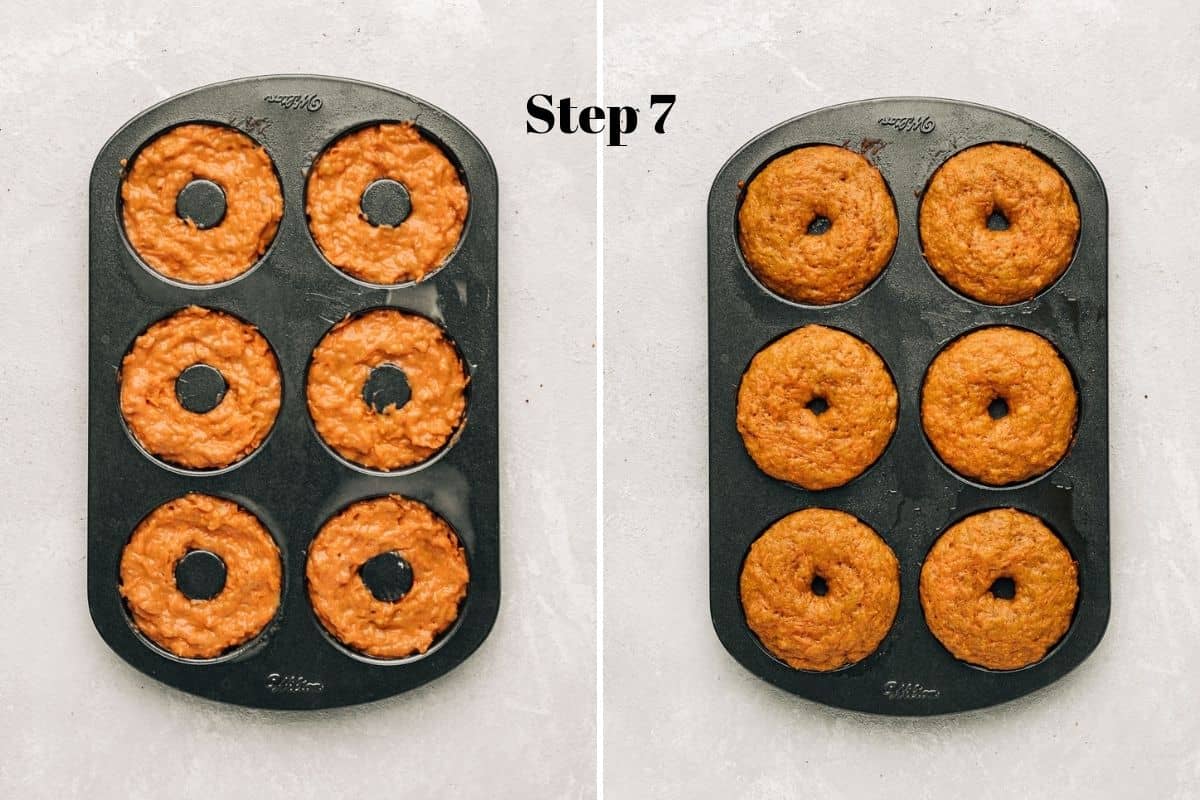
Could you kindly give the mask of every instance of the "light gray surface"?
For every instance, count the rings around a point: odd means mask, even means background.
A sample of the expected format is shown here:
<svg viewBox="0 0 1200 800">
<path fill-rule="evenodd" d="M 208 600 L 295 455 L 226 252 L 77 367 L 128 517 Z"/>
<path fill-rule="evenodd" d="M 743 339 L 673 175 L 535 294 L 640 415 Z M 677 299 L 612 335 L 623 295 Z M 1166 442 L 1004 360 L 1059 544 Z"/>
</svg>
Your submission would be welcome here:
<svg viewBox="0 0 1200 800">
<path fill-rule="evenodd" d="M 608 797 L 851 798 L 1196 797 L 1200 789 L 1200 699 L 1191 676 L 1200 658 L 1198 435 L 1198 278 L 1194 240 L 1200 147 L 1197 129 L 1200 15 L 1193 4 L 936 2 L 903 12 L 879 3 L 723 3 L 718 14 L 694 15 L 684 0 L 606 0 L 606 91 L 609 101 L 631 102 L 651 92 L 676 91 L 680 99 L 665 137 L 645 137 L 606 158 L 606 608 L 606 785 Z M 835 711 L 785 694 L 752 676 L 728 656 L 713 634 L 707 611 L 705 208 L 710 183 L 727 156 L 755 134 L 800 112 L 843 101 L 902 93 L 959 98 L 1017 111 L 1065 135 L 1091 158 L 1106 181 L 1111 208 L 1110 301 L 1113 614 L 1106 638 L 1088 662 L 1051 688 L 1001 708 L 952 718 L 917 721 L 882 719 Z"/>
<path fill-rule="evenodd" d="M 407 797 L 589 798 L 594 767 L 593 162 L 590 138 L 525 135 L 523 101 L 533 91 L 588 97 L 594 84 L 593 9 L 553 3 L 373 4 L 259 1 L 241 13 L 110 0 L 0 7 L 0 342 L 0 542 L 0 642 L 0 797 L 352 797 L 384 791 Z M 1197 128 L 1200 14 L 1183 3 L 1037 4 L 929 3 L 923 11 L 892 11 L 878 4 L 714 4 L 705 16 L 680 0 L 607 0 L 607 100 L 638 103 L 650 91 L 680 94 L 666 137 L 639 135 L 629 148 L 607 150 L 606 769 L 608 797 L 1038 797 L 1193 797 L 1200 789 L 1200 698 L 1189 678 L 1200 653 L 1198 436 L 1195 421 L 1198 281 L 1191 235 L 1200 164 Z M 105 137 L 143 107 L 190 87 L 240 75 L 292 71 L 335 73 L 401 87 L 448 109 L 476 131 L 494 155 L 501 177 L 503 609 L 489 641 L 456 672 L 407 696 L 356 709 L 309 715 L 252 712 L 192 698 L 146 679 L 119 661 L 91 630 L 84 595 L 86 177 Z M 707 613 L 704 206 L 709 183 L 726 156 L 756 133 L 792 115 L 830 103 L 886 94 L 940 94 L 1009 108 L 1058 129 L 1093 159 L 1108 184 L 1111 206 L 1111 345 L 1114 614 L 1106 639 L 1089 662 L 1052 688 L 1002 708 L 938 721 L 883 720 L 832 711 L 768 687 L 734 663 L 713 635 Z"/>
<path fill-rule="evenodd" d="M 482 798 L 591 797 L 594 773 L 594 426 L 594 158 L 590 140 L 548 136 L 531 147 L 521 124 L 530 86 L 584 95 L 594 87 L 594 10 L 569 4 L 457 3 L 445 7 L 273 1 L 220 5 L 105 2 L 4 4 L 0 14 L 0 247 L 5 280 L 0 295 L 0 483 L 2 493 L 0 584 L 0 798 L 186 798 L 429 797 Z M 196 699 L 148 679 L 121 662 L 94 633 L 85 602 L 86 191 L 91 162 L 108 136 L 139 110 L 172 94 L 217 80 L 273 72 L 318 72 L 367 79 L 411 92 L 447 109 L 477 133 L 497 161 L 501 182 L 500 244 L 503 603 L 496 627 L 481 649 L 453 673 L 408 695 L 359 708 L 316 714 L 254 712 Z"/>
</svg>

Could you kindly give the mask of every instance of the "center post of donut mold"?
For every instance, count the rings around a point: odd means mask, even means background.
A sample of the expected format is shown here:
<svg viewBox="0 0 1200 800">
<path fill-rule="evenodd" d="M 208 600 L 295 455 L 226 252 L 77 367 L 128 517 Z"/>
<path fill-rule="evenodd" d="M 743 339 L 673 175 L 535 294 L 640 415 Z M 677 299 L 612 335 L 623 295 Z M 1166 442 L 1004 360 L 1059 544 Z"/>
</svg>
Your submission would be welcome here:
<svg viewBox="0 0 1200 800">
<path fill-rule="evenodd" d="M 364 562 L 359 569 L 359 577 L 375 599 L 384 602 L 398 603 L 412 588 L 414 577 L 411 565 L 403 556 L 394 551 L 385 551 Z"/>
<path fill-rule="evenodd" d="M 996 599 L 1005 600 L 1010 600 L 1014 598 L 1016 593 L 1016 585 L 1014 579 L 1010 577 L 1000 577 L 995 580 L 990 587 L 989 591 Z"/>
<path fill-rule="evenodd" d="M 819 416 L 829 409 L 829 405 L 827 399 L 820 396 L 816 396 L 805 404 L 805 407 L 815 415 Z"/>
<path fill-rule="evenodd" d="M 175 563 L 174 574 L 176 586 L 182 594 L 192 600 L 209 600 L 219 595 L 225 586 L 227 578 L 227 568 L 223 560 L 216 554 L 207 550 L 194 549 L 187 552 Z"/>
<path fill-rule="evenodd" d="M 198 414 L 204 414 L 213 410 L 222 402 L 228 389 L 228 384 L 217 369 L 207 364 L 197 363 L 181 371 L 175 381 L 175 394 L 181 406 L 188 411 Z"/>
<path fill-rule="evenodd" d="M 806 235 L 818 236 L 828 232 L 832 226 L 832 222 L 829 217 L 819 214 L 812 219 L 812 220 L 806 227 Z"/>
<path fill-rule="evenodd" d="M 363 399 L 376 413 L 385 413 L 390 406 L 399 411 L 411 400 L 411 388 L 406 374 L 403 369 L 393 363 L 384 363 L 372 369 L 362 391 Z"/>
<path fill-rule="evenodd" d="M 207 179 L 198 178 L 192 180 L 181 189 L 176 197 L 175 208 L 177 216 L 186 221 L 191 221 L 198 229 L 205 230 L 216 227 L 225 217 L 227 206 L 225 191 L 219 184 Z"/>
<path fill-rule="evenodd" d="M 403 223 L 412 212 L 412 202 L 408 188 L 400 182 L 386 177 L 373 182 L 366 187 L 360 199 L 360 208 L 369 223 L 376 227 L 384 226 L 395 227 Z"/>
</svg>

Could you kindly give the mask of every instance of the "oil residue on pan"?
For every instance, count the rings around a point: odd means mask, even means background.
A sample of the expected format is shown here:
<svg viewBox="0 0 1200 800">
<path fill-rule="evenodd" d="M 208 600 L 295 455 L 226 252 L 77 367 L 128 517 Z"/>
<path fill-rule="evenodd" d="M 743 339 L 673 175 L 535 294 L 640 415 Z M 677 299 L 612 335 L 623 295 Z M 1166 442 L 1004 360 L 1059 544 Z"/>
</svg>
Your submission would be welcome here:
<svg viewBox="0 0 1200 800">
<path fill-rule="evenodd" d="M 169 685 L 213 699 L 267 708 L 321 708 L 359 703 L 398 694 L 442 675 L 466 659 L 487 638 L 499 603 L 497 392 L 497 181 L 490 155 L 468 129 L 444 112 L 410 95 L 359 82 L 319 76 L 269 76 L 238 80 L 189 91 L 142 112 L 112 136 L 95 161 L 90 187 L 90 231 L 88 596 L 93 621 L 106 642 L 131 665 Z M 347 417 L 378 421 L 340 434 L 370 453 L 372 431 L 385 428 L 402 447 L 431 455 L 392 473 L 342 460 L 320 439 L 306 403 L 306 375 L 316 346 L 340 322 L 370 309 L 390 309 L 427 320 L 453 340 L 464 376 L 457 424 L 422 419 L 400 357 L 364 337 L 342 368 L 363 389 L 345 402 L 363 404 Z M 363 194 L 343 224 L 400 283 L 384 284 L 340 270 L 314 239 L 306 196 L 314 162 L 336 142 L 359 131 L 396 138 L 394 160 L 441 155 L 453 241 L 426 242 L 405 220 L 413 214 L 412 194 L 430 190 L 384 159 L 365 164 L 345 155 L 325 179 Z M 135 343 L 154 323 L 195 306 L 247 323 L 218 339 L 185 332 L 166 343 L 174 354 L 167 373 L 150 381 L 121 365 Z M 313 611 L 306 574 L 310 553 L 355 602 L 344 612 L 394 620 L 391 647 L 342 642 Z M 399 538 L 391 532 L 373 549 L 371 525 L 356 526 L 358 564 L 327 559 L 311 547 L 318 530 L 371 500 L 410 510 Z M 205 511 L 216 508 L 229 519 L 256 520 L 276 543 L 283 573 L 265 582 L 247 564 L 233 526 Z M 428 541 L 452 555 L 464 596 L 456 608 L 439 606 L 437 625 L 426 625 L 421 609 L 430 592 Z M 138 525 L 163 506 L 196 510 L 172 530 L 171 547 L 126 548 Z M 236 436 L 249 412 L 274 419 L 252 443 L 212 466 L 197 455 L 210 437 Z M 255 598 L 267 623 L 226 635 L 212 616 L 228 596 Z M 261 339 L 278 361 L 278 381 L 265 402 L 246 361 L 247 342 Z M 152 428 L 128 425 L 126 413 L 153 392 Z M 276 189 L 268 198 L 238 181 L 249 170 Z M 155 458 L 152 435 L 168 439 L 184 457 Z M 433 632 L 404 647 L 405 624 Z M 230 267 L 221 241 L 240 243 Z M 136 185 L 125 180 L 145 150 Z M 325 212 L 320 235 L 337 234 Z M 169 186 L 174 198 L 154 196 L 155 187 Z M 124 585 L 122 574 L 148 576 Z M 235 150 L 219 146 L 223 139 L 241 143 Z"/>
<path fill-rule="evenodd" d="M 795 694 L 833 706 L 894 716 L 942 714 L 1003 703 L 1049 684 L 1083 661 L 1102 639 L 1110 612 L 1107 392 L 1107 202 L 1102 180 L 1087 159 L 1061 136 L 1016 115 L 967 103 L 927 98 L 892 98 L 849 103 L 805 114 L 764 132 L 740 149 L 717 174 L 709 198 L 710 611 L 717 634 L 728 651 L 751 672 Z M 880 536 L 899 562 L 900 599 L 888 632 L 869 655 L 854 650 L 856 631 L 819 637 L 828 671 L 789 667 L 818 660 L 775 655 L 750 628 L 739 585 L 752 543 L 778 522 L 808 507 L 848 513 Z M 946 283 L 925 259 L 919 227 L 921 203 L 935 172 L 953 156 L 982 143 L 1019 148 L 1023 170 L 1058 172 L 1070 189 L 1035 198 L 1045 235 L 1074 248 L 1065 267 L 1007 306 L 972 300 Z M 1027 331 L 1051 344 L 1071 376 L 1060 381 L 1064 438 L 1029 446 L 1049 466 L 1018 482 L 994 486 L 963 476 L 942 461 L 922 426 L 922 392 L 930 364 L 952 342 L 976 329 L 1002 329 L 989 340 L 1014 348 L 1011 358 L 992 359 L 1009 374 L 996 376 L 994 398 L 975 385 L 979 413 L 1023 436 L 1027 388 L 1005 392 L 1003 382 L 1021 382 L 1020 359 L 1034 357 Z M 836 364 L 825 370 L 792 370 L 810 377 L 742 411 L 757 418 L 739 419 L 739 386 L 754 356 L 784 335 L 809 324 L 844 331 L 871 345 L 890 370 L 898 396 L 895 431 L 879 460 L 835 487 L 811 491 L 768 475 L 751 458 L 738 427 L 769 431 L 772 425 L 791 426 L 781 457 L 801 466 L 815 446 L 833 458 L 852 451 L 835 393 L 848 390 Z M 831 202 L 791 194 L 781 215 L 764 211 L 763 199 L 740 220 L 746 189 L 774 158 L 815 145 L 831 145 L 861 154 L 880 174 L 895 202 L 898 230 L 891 258 L 876 278 L 845 301 L 811 306 L 772 292 L 756 275 L 761 265 L 749 263 L 739 237 L 756 235 L 751 258 L 801 257 L 798 279 L 841 279 L 830 271 L 835 243 L 857 248 L 855 231 L 837 231 L 845 203 L 857 202 L 850 167 L 820 162 L 818 150 L 804 155 L 838 184 Z M 938 537 L 963 520 L 990 509 L 1016 509 L 1026 514 L 976 518 L 964 531 L 976 531 L 978 607 L 1006 617 L 1037 605 L 1021 600 L 1030 557 L 1054 558 L 1066 587 L 1026 586 L 1027 592 L 1059 598 L 1058 618 L 1033 620 L 1052 634 L 999 654 L 978 656 L 960 646 L 941 619 L 934 625 L 962 660 L 933 634 L 921 600 L 922 569 Z M 815 551 L 779 559 L 789 574 L 774 577 L 786 591 L 787 620 L 770 628 L 770 642 L 812 626 L 854 625 L 874 611 L 834 612 L 830 609 L 859 608 L 845 598 L 874 578 L 852 569 L 854 558 Z M 977 241 L 1002 231 L 1038 247 L 1040 234 L 1009 198 L 996 196 L 994 209 L 979 208 Z M 1015 522 L 1027 515 L 1053 534 L 1041 552 L 1012 555 L 1003 548 Z M 746 584 L 757 619 L 781 619 L 762 612 L 772 599 L 758 559 L 754 580 Z M 953 435 L 989 429 L 980 419 Z M 944 572 L 931 571 L 926 583 L 931 592 Z M 1005 147 L 983 151 L 1004 157 Z M 785 230 L 771 228 L 786 217 Z"/>
</svg>

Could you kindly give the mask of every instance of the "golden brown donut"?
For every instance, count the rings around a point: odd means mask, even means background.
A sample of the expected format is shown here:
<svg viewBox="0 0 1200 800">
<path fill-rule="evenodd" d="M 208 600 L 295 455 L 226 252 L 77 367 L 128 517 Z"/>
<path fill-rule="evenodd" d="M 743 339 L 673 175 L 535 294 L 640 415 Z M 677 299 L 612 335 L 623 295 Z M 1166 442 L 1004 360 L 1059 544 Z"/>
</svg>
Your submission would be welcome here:
<svg viewBox="0 0 1200 800">
<path fill-rule="evenodd" d="M 454 623 L 468 588 L 469 574 L 465 554 L 452 528 L 426 505 L 412 499 L 393 495 L 358 501 L 328 521 L 321 529 L 309 549 L 306 571 L 310 601 L 323 626 L 337 639 L 353 649 L 377 658 L 399 658 L 427 651 L 436 638 Z M 411 565 L 413 580 L 410 590 L 396 602 L 378 601 L 364 583 L 358 570 L 370 559 L 385 552 L 395 552 Z"/>
<path fill-rule="evenodd" d="M 388 123 L 365 128 L 341 137 L 321 155 L 312 169 L 307 188 L 307 211 L 311 233 L 330 264 L 365 282 L 388 285 L 419 280 L 440 267 L 458 244 L 468 212 L 468 195 L 455 167 L 438 146 L 423 138 L 412 123 Z M 359 207 L 363 193 L 375 181 L 387 178 L 403 184 L 409 192 L 412 207 L 409 215 L 399 226 L 371 225 Z"/>
<path fill-rule="evenodd" d="M 212 284 L 232 279 L 254 266 L 274 238 L 283 210 L 282 192 L 271 161 L 265 150 L 247 135 L 226 126 L 196 123 L 177 126 L 156 138 L 138 152 L 121 185 L 123 224 L 130 245 L 150 268 L 167 277 L 191 284 Z M 226 201 L 226 213 L 218 225 L 203 230 L 176 215 L 176 199 L 181 190 L 194 179 L 206 179 L 222 187 Z"/>
<path fill-rule="evenodd" d="M 897 611 L 900 593 L 898 561 L 891 549 L 870 527 L 845 512 L 813 507 L 792 513 L 772 525 L 753 543 L 741 571 L 740 596 L 748 626 L 771 653 L 797 670 L 829 671 L 859 661 L 874 652 L 889 631 Z"/>
<path fill-rule="evenodd" d="M 1080 226 L 1079 210 L 1067 182 L 1054 166 L 1024 146 L 988 143 L 957 153 L 936 171 L 926 191 L 919 212 L 920 235 L 925 255 L 933 269 L 953 288 L 971 298 L 988 304 L 1011 304 L 1031 298 L 1053 283 L 1066 269 L 1072 257 Z M 1007 219 L 1007 230 L 991 230 L 987 220 L 996 211 Z"/>
<path fill-rule="evenodd" d="M 121 412 L 132 434 L 147 452 L 172 464 L 191 469 L 214 469 L 231 465 L 257 449 L 272 428 L 280 406 L 281 382 L 278 364 L 269 344 L 256 328 L 223 312 L 192 306 L 154 324 L 139 336 L 123 360 L 119 376 Z M 216 407 L 202 415 L 183 408 L 176 395 L 175 382 L 182 371 L 195 364 L 205 364 L 219 371 L 228 386 L 225 395 Z"/>
<path fill-rule="evenodd" d="M 843 485 L 866 470 L 883 453 L 896 427 L 898 400 L 895 386 L 885 363 L 869 345 L 846 332 L 810 324 L 794 330 L 759 351 L 744 374 L 738 391 L 737 426 L 749 455 L 765 473 L 808 489 L 825 489 Z M 823 401 L 828 407 L 822 411 L 813 401 Z"/>
<path fill-rule="evenodd" d="M 1036 333 L 1009 327 L 982 328 L 957 339 L 937 354 L 926 375 L 922 392 L 921 410 L 923 427 L 936 453 L 952 468 L 963 475 L 993 486 L 1013 483 L 1042 474 L 1058 463 L 1072 444 L 1077 415 L 1077 397 L 1071 373 L 1054 346 Z M 988 407 L 998 399 L 1008 407 L 1005 415 L 994 419 Z"/>
<path fill-rule="evenodd" d="M 845 148 L 827 145 L 801 147 L 773 159 L 749 182 L 739 213 L 739 242 L 750 269 L 767 288 L 795 302 L 822 305 L 846 301 L 859 293 L 879 275 L 891 257 L 897 238 L 897 217 L 894 202 L 879 171 L 866 158 Z M 821 216 L 832 223 L 824 234 L 808 233 L 809 226 Z"/>
<path fill-rule="evenodd" d="M 137 628 L 155 643 L 181 658 L 212 658 L 258 635 L 274 617 L 279 606 L 282 570 L 280 554 L 272 537 L 255 516 L 231 501 L 193 492 L 159 506 L 140 522 L 123 550 L 120 565 L 120 590 Z M 224 588 L 209 600 L 192 600 L 176 587 L 174 570 L 179 560 L 192 550 L 210 551 L 223 561 L 227 572 Z"/>
<path fill-rule="evenodd" d="M 920 596 L 927 624 L 935 636 L 955 657 L 973 664 L 997 670 L 1017 669 L 1039 661 L 1063 637 L 1070 625 L 1079 591 L 1076 562 L 1059 538 L 1038 517 L 1010 508 L 979 512 L 951 526 L 932 546 L 920 575 Z M 997 579 L 1010 579 L 1016 591 L 1007 599 L 992 592 Z"/>
<path fill-rule="evenodd" d="M 310 415 L 321 438 L 343 458 L 369 468 L 387 471 L 413 466 L 429 459 L 449 443 L 463 421 L 466 404 L 467 373 L 456 348 L 439 326 L 423 317 L 391 309 L 377 309 L 341 321 L 321 340 L 314 352 L 308 373 L 307 398 Z M 403 407 L 389 406 L 380 414 L 363 399 L 362 391 L 374 367 L 391 363 L 405 372 L 412 396 Z"/>
</svg>

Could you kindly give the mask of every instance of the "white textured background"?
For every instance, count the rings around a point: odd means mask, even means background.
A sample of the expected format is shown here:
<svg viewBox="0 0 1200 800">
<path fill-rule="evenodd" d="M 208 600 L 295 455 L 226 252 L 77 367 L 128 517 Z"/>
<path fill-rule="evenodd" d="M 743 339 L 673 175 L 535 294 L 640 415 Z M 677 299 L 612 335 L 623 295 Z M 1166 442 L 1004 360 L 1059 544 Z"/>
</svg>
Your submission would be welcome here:
<svg viewBox="0 0 1200 800">
<path fill-rule="evenodd" d="M 1194 2 L 979 2 L 975 0 L 894 4 L 884 2 L 722 3 L 699 15 L 685 0 L 606 0 L 607 101 L 633 103 L 651 91 L 679 93 L 666 137 L 645 136 L 608 156 L 605 167 L 606 259 L 606 736 L 607 790 L 610 798 L 1001 798 L 1200 797 L 1200 695 L 1193 676 L 1200 665 L 1200 493 L 1197 487 L 1200 310 L 1196 236 L 1200 186 L 1200 12 Z M 707 609 L 706 292 L 705 210 L 708 187 L 726 158 L 752 135 L 807 110 L 847 100 L 906 94 L 952 97 L 1005 108 L 1033 118 L 1064 135 L 1091 158 L 1106 182 L 1110 202 L 1111 458 L 1113 614 L 1105 639 L 1085 665 L 1041 693 L 993 710 L 924 721 L 883 719 L 835 711 L 785 694 L 749 674 L 726 653 L 712 631 Z"/>
<path fill-rule="evenodd" d="M 551 798 L 591 797 L 593 769 L 593 179 L 592 141 L 578 137 L 524 135 L 524 99 L 534 91 L 588 97 L 594 84 L 593 9 L 568 3 L 382 4 L 261 0 L 243 10 L 102 0 L 0 6 L 0 502 L 0 798 L 233 798 L 393 796 Z M 1117 797 L 1190 798 L 1200 794 L 1200 695 L 1190 677 L 1200 654 L 1200 496 L 1193 463 L 1200 449 L 1194 417 L 1200 283 L 1192 235 L 1200 174 L 1200 12 L 1182 3 L 925 3 L 901 12 L 874 1 L 843 4 L 711 3 L 703 14 L 681 0 L 607 0 L 607 101 L 638 102 L 650 90 L 680 94 L 667 134 L 607 152 L 606 769 L 608 797 Z M 406 696 L 363 707 L 321 714 L 272 714 L 227 707 L 158 686 L 113 656 L 90 627 L 84 589 L 86 181 L 91 162 L 108 135 L 139 110 L 176 92 L 232 76 L 292 71 L 335 73 L 400 87 L 446 108 L 475 130 L 493 153 L 501 178 L 503 609 L 489 641 L 454 673 Z M 1009 108 L 1055 128 L 1086 152 L 1104 176 L 1109 192 L 1114 616 L 1103 644 L 1082 667 L 1045 691 L 995 710 L 927 721 L 886 720 L 833 711 L 775 690 L 735 665 L 712 634 L 707 607 L 704 201 L 713 175 L 731 152 L 756 133 L 799 112 L 839 101 L 889 94 L 939 94 Z"/>
<path fill-rule="evenodd" d="M 325 0 L 257 1 L 246 3 L 42 2 L 0 5 L 0 454 L 0 798 L 371 798 L 571 798 L 592 796 L 594 769 L 594 423 L 594 157 L 590 140 L 546 136 L 533 147 L 524 132 L 524 99 L 534 91 L 589 93 L 595 84 L 594 9 L 548 3 L 350 4 Z M 454 672 L 415 692 L 368 706 L 326 713 L 263 713 L 193 698 L 140 675 L 108 650 L 91 626 L 85 599 L 85 508 L 87 184 L 91 163 L 108 136 L 139 110 L 182 90 L 228 78 L 275 72 L 316 72 L 366 79 L 410 92 L 441 106 L 472 128 L 491 150 L 501 178 L 500 243 L 503 604 L 495 629 L 480 650 Z"/>
</svg>

